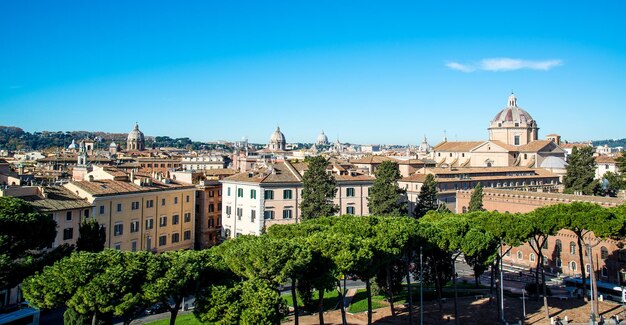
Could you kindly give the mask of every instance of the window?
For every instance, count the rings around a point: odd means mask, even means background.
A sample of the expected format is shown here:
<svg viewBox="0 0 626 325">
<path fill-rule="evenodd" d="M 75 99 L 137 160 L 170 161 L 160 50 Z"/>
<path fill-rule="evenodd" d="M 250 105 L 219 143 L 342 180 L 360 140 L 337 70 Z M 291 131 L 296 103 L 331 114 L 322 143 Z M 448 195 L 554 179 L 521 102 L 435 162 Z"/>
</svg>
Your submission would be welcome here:
<svg viewBox="0 0 626 325">
<path fill-rule="evenodd" d="M 519 144 L 520 146 L 520 137 L 519 135 L 515 135 L 514 138 L 514 145 L 518 146 Z"/>
<path fill-rule="evenodd" d="M 166 205 L 166 199 L 164 198 L 161 199 L 161 204 L 162 206 Z"/>
<path fill-rule="evenodd" d="M 73 238 L 73 228 L 65 228 L 63 231 L 63 240 L 69 240 Z"/>
<path fill-rule="evenodd" d="M 188 194 L 186 197 L 186 202 L 190 202 L 190 197 Z"/>
<path fill-rule="evenodd" d="M 521 259 L 519 260 L 523 259 L 523 255 L 522 251 L 518 251 L 517 254 L 517 259 Z"/>
<path fill-rule="evenodd" d="M 159 246 L 163 246 L 167 244 L 167 239 L 165 235 L 163 235 L 159 237 Z"/>
<path fill-rule="evenodd" d="M 556 258 L 556 266 L 559 268 L 563 267 L 562 266 L 562 262 L 560 258 Z"/>
<path fill-rule="evenodd" d="M 288 209 L 284 210 L 283 211 L 283 219 L 291 219 L 292 217 L 292 210 Z"/>
<path fill-rule="evenodd" d="M 145 220 L 145 229 L 148 230 L 153 229 L 153 218 L 149 218 Z"/>
<path fill-rule="evenodd" d="M 227 187 L 227 196 L 230 196 L 231 194 L 231 188 L 229 187 Z"/>
<path fill-rule="evenodd" d="M 254 210 L 249 211 L 251 212 L 250 216 L 251 220 L 251 222 L 255 222 L 256 216 L 256 211 Z"/>
<path fill-rule="evenodd" d="M 575 261 L 571 261 L 570 264 L 570 268 L 572 271 L 576 271 L 577 269 L 577 265 Z"/>
<path fill-rule="evenodd" d="M 226 211 L 227 217 L 231 217 L 230 216 L 232 212 L 231 206 L 226 206 Z"/>
<path fill-rule="evenodd" d="M 208 208 L 208 212 L 214 212 L 214 206 L 213 204 L 209 204 Z"/>
<path fill-rule="evenodd" d="M 152 208 L 154 205 L 154 200 L 147 200 L 146 203 L 146 208 Z"/>
<path fill-rule="evenodd" d="M 544 249 L 548 249 L 548 241 L 546 238 L 546 241 L 545 239 L 542 247 Z"/>
<path fill-rule="evenodd" d="M 179 215 L 173 215 L 172 218 L 172 223 L 173 225 L 177 225 L 179 222 Z"/>
<path fill-rule="evenodd" d="M 353 188 L 347 188 L 346 191 L 346 196 L 349 197 L 354 197 L 355 195 L 355 189 Z"/>
<path fill-rule="evenodd" d="M 587 264 L 586 263 L 585 268 L 587 275 L 591 273 L 591 268 L 589 264 Z"/>
<path fill-rule="evenodd" d="M 214 191 L 212 190 L 210 191 L 209 192 L 209 197 L 214 197 Z"/>
<path fill-rule="evenodd" d="M 529 259 L 531 262 L 535 262 L 536 257 L 534 253 L 532 253 L 529 255 Z"/>
<path fill-rule="evenodd" d="M 120 222 L 119 222 L 114 225 L 114 236 L 118 236 L 123 234 L 123 224 Z"/>
<path fill-rule="evenodd" d="M 137 220 L 132 220 L 130 223 L 130 232 L 133 233 L 138 232 L 139 230 L 139 221 Z"/>
<path fill-rule="evenodd" d="M 114 249 L 117 250 L 121 250 L 121 243 L 117 242 L 119 243 L 115 243 L 114 245 Z"/>
<path fill-rule="evenodd" d="M 160 227 L 164 227 L 167 226 L 167 216 L 161 216 L 159 221 L 159 225 Z"/>
<path fill-rule="evenodd" d="M 352 215 L 356 214 L 355 213 L 355 208 L 352 206 L 348 206 L 346 209 L 346 213 Z"/>
<path fill-rule="evenodd" d="M 570 253 L 571 255 L 575 255 L 576 253 L 576 244 L 574 242 L 570 242 L 569 247 L 570 245 Z"/>
<path fill-rule="evenodd" d="M 71 221 L 72 219 L 72 213 L 71 211 L 67 211 L 66 214 L 66 221 Z"/>
<path fill-rule="evenodd" d="M 608 271 L 607 267 L 602 267 L 601 272 L 602 277 L 608 277 Z"/>
<path fill-rule="evenodd" d="M 135 210 L 139 209 L 139 202 L 131 202 L 131 210 Z"/>
<path fill-rule="evenodd" d="M 192 231 L 188 230 L 184 232 L 184 239 L 185 241 L 190 240 L 191 240 L 191 232 Z"/>
<path fill-rule="evenodd" d="M 117 210 L 115 211 L 120 212 L 122 211 L 122 205 L 123 204 L 119 203 L 117 205 Z"/>
<path fill-rule="evenodd" d="M 174 197 L 174 204 L 178 204 L 178 197 Z"/>
<path fill-rule="evenodd" d="M 230 238 L 231 236 L 231 230 L 229 229 L 225 229 L 224 231 L 224 235 L 226 238 Z"/>
<path fill-rule="evenodd" d="M 180 239 L 179 233 L 173 233 L 172 236 L 172 243 L 177 243 L 181 240 Z"/>
<path fill-rule="evenodd" d="M 283 190 L 283 199 L 292 199 L 292 190 Z"/>
<path fill-rule="evenodd" d="M 243 209 L 241 208 L 237 208 L 236 213 L 236 214 L 238 218 L 238 220 L 242 220 L 241 219 L 243 213 Z"/>
<path fill-rule="evenodd" d="M 223 210 L 222 209 L 222 204 L 220 201 L 217 205 L 218 212 L 219 211 Z"/>
<path fill-rule="evenodd" d="M 558 238 L 555 243 L 555 252 L 556 250 L 557 254 L 560 254 L 562 250 L 562 244 L 560 240 Z"/>
<path fill-rule="evenodd" d="M 187 212 L 189 213 L 185 213 L 184 216 L 184 222 L 187 223 L 191 221 L 191 213 Z"/>
<path fill-rule="evenodd" d="M 265 210 L 267 211 L 264 211 L 264 219 L 274 219 L 274 211 L 269 210 Z"/>
<path fill-rule="evenodd" d="M 265 190 L 264 193 L 264 199 L 267 200 L 273 200 L 274 198 L 274 191 L 272 190 Z"/>
<path fill-rule="evenodd" d="M 252 199 L 256 199 L 256 190 L 252 189 L 250 192 L 250 198 Z"/>
<path fill-rule="evenodd" d="M 214 220 L 215 219 L 212 218 L 208 219 L 208 226 L 209 228 L 213 228 L 214 226 Z"/>
<path fill-rule="evenodd" d="M 237 189 L 237 197 L 243 197 L 243 190 L 244 189 L 241 188 Z"/>
<path fill-rule="evenodd" d="M 146 250 L 151 250 L 152 248 L 152 239 L 149 235 L 146 239 Z"/>
<path fill-rule="evenodd" d="M 222 191 L 220 188 L 218 191 L 218 196 L 222 196 Z"/>
<path fill-rule="evenodd" d="M 601 259 L 605 260 L 608 258 L 609 252 L 608 254 L 608 249 L 606 247 L 602 246 L 601 249 Z"/>
<path fill-rule="evenodd" d="M 137 251 L 137 242 L 138 241 L 134 240 L 132 241 L 131 242 L 131 251 L 133 252 Z"/>
<path fill-rule="evenodd" d="M 104 205 L 100 205 L 99 208 L 99 214 L 102 215 L 105 213 L 105 207 Z"/>
</svg>

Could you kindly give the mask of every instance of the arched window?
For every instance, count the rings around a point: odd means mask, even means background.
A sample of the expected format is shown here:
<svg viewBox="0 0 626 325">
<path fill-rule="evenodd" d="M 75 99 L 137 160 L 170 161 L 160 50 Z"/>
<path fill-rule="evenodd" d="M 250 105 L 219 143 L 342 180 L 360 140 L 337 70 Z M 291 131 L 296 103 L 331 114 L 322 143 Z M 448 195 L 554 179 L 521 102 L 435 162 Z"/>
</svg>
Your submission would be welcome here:
<svg viewBox="0 0 626 325">
<path fill-rule="evenodd" d="M 601 258 L 603 259 L 607 259 L 609 254 L 608 251 L 608 249 L 606 247 L 602 246 L 601 249 Z"/>
<path fill-rule="evenodd" d="M 556 258 L 556 266 L 559 268 L 563 267 L 562 266 L 562 262 L 560 258 Z"/>
<path fill-rule="evenodd" d="M 557 239 L 555 243 L 555 250 L 559 255 L 562 251 L 562 244 L 560 239 Z"/>
<path fill-rule="evenodd" d="M 588 275 L 589 274 L 591 273 L 591 268 L 589 264 L 587 264 L 585 265 L 585 269 Z"/>
<path fill-rule="evenodd" d="M 570 268 L 572 271 L 576 271 L 577 269 L 577 265 L 575 261 L 571 261 L 570 264 Z"/>
<path fill-rule="evenodd" d="M 575 255 L 576 253 L 576 244 L 572 241 L 569 246 L 570 246 L 570 254 Z"/>
<path fill-rule="evenodd" d="M 535 254 L 533 253 L 532 252 L 529 256 L 529 260 L 532 262 L 535 262 L 536 258 Z"/>
<path fill-rule="evenodd" d="M 517 259 L 521 259 L 519 260 L 523 259 L 523 255 L 522 251 L 518 251 L 517 254 Z"/>
</svg>

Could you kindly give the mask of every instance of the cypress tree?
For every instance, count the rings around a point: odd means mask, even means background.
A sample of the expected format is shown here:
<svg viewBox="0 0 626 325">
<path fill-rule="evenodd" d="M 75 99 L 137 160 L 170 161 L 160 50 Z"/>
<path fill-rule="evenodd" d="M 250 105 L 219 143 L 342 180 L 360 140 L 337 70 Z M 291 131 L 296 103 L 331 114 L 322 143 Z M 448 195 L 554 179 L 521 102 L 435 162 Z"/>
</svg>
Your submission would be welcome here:
<svg viewBox="0 0 626 325">
<path fill-rule="evenodd" d="M 424 216 L 427 212 L 433 210 L 437 210 L 439 206 L 437 196 L 438 191 L 437 188 L 437 182 L 432 174 L 428 174 L 421 188 L 420 192 L 418 196 L 418 201 L 416 202 L 416 206 L 414 210 L 414 214 L 416 218 L 420 218 Z"/>
<path fill-rule="evenodd" d="M 469 204 L 468 212 L 481 211 L 483 210 L 483 190 L 481 184 L 482 183 L 478 183 L 474 189 L 472 193 L 471 198 Z"/>
</svg>

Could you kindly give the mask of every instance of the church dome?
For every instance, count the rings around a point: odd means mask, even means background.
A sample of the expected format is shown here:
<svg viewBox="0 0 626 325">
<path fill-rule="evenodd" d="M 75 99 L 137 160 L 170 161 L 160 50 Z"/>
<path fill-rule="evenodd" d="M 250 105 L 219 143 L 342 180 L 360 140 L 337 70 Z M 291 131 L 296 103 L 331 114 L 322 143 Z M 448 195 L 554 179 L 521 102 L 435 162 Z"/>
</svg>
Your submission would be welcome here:
<svg viewBox="0 0 626 325">
<path fill-rule="evenodd" d="M 329 143 L 328 140 L 327 136 L 325 135 L 323 131 L 318 135 L 317 139 L 316 144 L 321 145 L 327 145 Z"/>
<path fill-rule="evenodd" d="M 550 157 L 545 158 L 541 164 L 540 165 L 541 168 L 550 169 L 566 169 L 568 165 L 566 161 L 563 159 L 558 157 L 552 156 L 548 156 Z"/>
<path fill-rule="evenodd" d="M 270 141 L 270 143 L 286 143 L 285 137 L 283 133 L 280 131 L 280 127 L 277 127 L 277 128 L 273 133 L 271 136 Z"/>
<path fill-rule="evenodd" d="M 116 148 L 117 146 L 117 145 L 113 140 L 109 146 L 111 148 Z"/>
<path fill-rule="evenodd" d="M 68 147 L 68 149 L 78 149 L 78 145 L 75 142 L 75 140 L 72 140 L 72 142 Z"/>
<path fill-rule="evenodd" d="M 507 106 L 497 114 L 491 122 L 491 127 L 527 127 L 536 125 L 536 123 L 532 117 L 528 112 L 521 108 L 517 106 L 517 101 L 515 95 L 511 94 L 509 97 Z"/>
<path fill-rule="evenodd" d="M 144 142 L 144 136 L 143 132 L 140 131 L 137 122 L 134 128 L 128 135 L 128 141 L 135 141 Z"/>
</svg>

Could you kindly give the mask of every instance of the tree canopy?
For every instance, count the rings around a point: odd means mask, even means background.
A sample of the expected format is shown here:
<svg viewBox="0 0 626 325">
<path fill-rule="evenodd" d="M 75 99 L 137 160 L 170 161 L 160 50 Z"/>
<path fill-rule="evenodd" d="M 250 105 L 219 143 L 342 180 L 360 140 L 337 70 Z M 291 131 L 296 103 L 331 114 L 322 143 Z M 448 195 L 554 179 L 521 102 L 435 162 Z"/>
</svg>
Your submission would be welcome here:
<svg viewBox="0 0 626 325">
<path fill-rule="evenodd" d="M 468 209 L 468 212 L 481 211 L 483 210 L 483 190 L 480 182 L 479 182 L 474 189 L 471 196 Z"/>
<path fill-rule="evenodd" d="M 401 177 L 398 167 L 396 162 L 390 161 L 383 161 L 378 167 L 375 172 L 376 178 L 369 190 L 368 205 L 371 214 L 376 215 L 394 215 L 398 216 L 407 214 L 407 204 L 403 199 L 404 190 L 399 188 L 398 181 Z"/>
<path fill-rule="evenodd" d="M 329 162 L 322 156 L 308 157 L 308 169 L 304 174 L 302 178 L 303 186 L 302 193 L 301 212 L 303 220 L 316 218 L 324 216 L 333 216 L 338 210 L 338 206 L 333 203 L 337 189 L 336 179 L 325 171 Z"/>
<path fill-rule="evenodd" d="M 596 164 L 595 160 L 593 156 L 594 151 L 593 147 L 581 147 L 583 148 L 574 147 L 571 154 L 568 158 L 568 164 L 564 181 L 565 193 L 570 193 L 580 192 L 586 195 L 595 195 L 598 189 L 598 181 L 594 180 L 595 176 Z"/>
<path fill-rule="evenodd" d="M 437 195 L 438 194 L 437 183 L 433 174 L 428 174 L 420 190 L 414 211 L 415 218 L 420 218 L 424 216 L 428 211 L 437 210 L 439 207 Z"/>
</svg>

